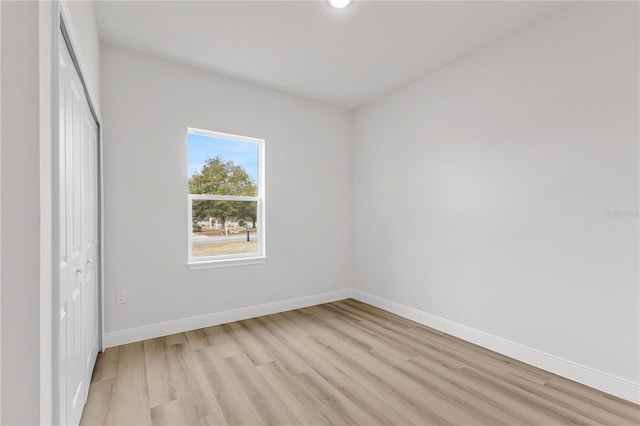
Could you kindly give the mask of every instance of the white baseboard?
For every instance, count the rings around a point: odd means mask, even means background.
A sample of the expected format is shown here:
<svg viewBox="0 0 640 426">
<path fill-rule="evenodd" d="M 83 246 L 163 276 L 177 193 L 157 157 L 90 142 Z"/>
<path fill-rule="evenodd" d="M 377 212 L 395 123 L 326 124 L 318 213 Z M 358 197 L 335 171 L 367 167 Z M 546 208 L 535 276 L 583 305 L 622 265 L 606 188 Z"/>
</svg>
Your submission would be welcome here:
<svg viewBox="0 0 640 426">
<path fill-rule="evenodd" d="M 326 293 L 258 305 L 219 312 L 193 317 L 123 330 L 114 332 L 105 333 L 105 347 L 111 347 L 192 330 L 262 316 L 345 299 L 351 297 L 351 289 L 346 289 Z"/>
<path fill-rule="evenodd" d="M 640 405 L 640 383 L 636 382 L 538 350 L 470 327 L 376 296 L 357 290 L 353 289 L 350 296 L 355 299 L 467 341 L 558 375 Z"/>
<path fill-rule="evenodd" d="M 354 289 L 346 289 L 321 294 L 235 309 L 183 319 L 107 333 L 105 347 L 110 347 L 197 329 L 291 310 L 346 299 L 351 297 L 355 299 L 459 338 L 558 375 L 635 403 L 640 404 L 640 383 L 636 382 L 535 349 L 407 306 Z"/>
</svg>

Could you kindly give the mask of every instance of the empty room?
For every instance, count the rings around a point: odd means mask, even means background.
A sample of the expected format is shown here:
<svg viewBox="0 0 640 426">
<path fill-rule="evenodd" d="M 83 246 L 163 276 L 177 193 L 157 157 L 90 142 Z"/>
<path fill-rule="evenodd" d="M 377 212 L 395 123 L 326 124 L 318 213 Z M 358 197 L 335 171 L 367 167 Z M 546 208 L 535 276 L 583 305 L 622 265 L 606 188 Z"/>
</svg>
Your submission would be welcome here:
<svg viewBox="0 0 640 426">
<path fill-rule="evenodd" d="M 0 425 L 640 425 L 640 1 L 382 1 L 356 0 L 277 1 L 1 0 L 0 9 Z"/>
</svg>

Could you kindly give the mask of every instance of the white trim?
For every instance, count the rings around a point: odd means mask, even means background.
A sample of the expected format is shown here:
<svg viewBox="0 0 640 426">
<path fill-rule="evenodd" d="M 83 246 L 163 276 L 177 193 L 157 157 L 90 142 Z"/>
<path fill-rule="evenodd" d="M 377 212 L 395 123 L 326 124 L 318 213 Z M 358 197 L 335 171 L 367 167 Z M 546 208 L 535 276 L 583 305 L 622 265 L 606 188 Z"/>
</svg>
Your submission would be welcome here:
<svg viewBox="0 0 640 426">
<path fill-rule="evenodd" d="M 245 265 L 263 263 L 266 259 L 266 220 L 265 197 L 265 140 L 256 138 L 187 127 L 187 142 L 189 134 L 193 134 L 240 142 L 256 144 L 258 149 L 258 171 L 257 196 L 243 196 L 200 194 L 188 194 L 187 211 L 187 266 L 192 270 Z M 192 239 L 193 213 L 192 206 L 193 200 L 231 201 L 248 202 L 257 202 L 257 214 L 256 219 L 260 225 L 257 228 L 257 251 L 253 253 L 194 257 L 192 250 Z"/>
<path fill-rule="evenodd" d="M 354 289 L 350 291 L 354 299 L 371 305 L 475 344 L 558 375 L 635 403 L 640 405 L 640 383 L 624 378 L 542 351 L 509 340 L 498 336 L 421 311 L 417 309 Z"/>
<path fill-rule="evenodd" d="M 219 263 L 229 262 L 233 260 L 245 261 L 248 259 L 266 259 L 266 257 L 257 252 L 250 253 L 244 253 L 232 254 L 218 255 L 206 256 L 190 257 L 190 260 L 187 261 L 187 265 L 193 265 L 209 263 L 220 261 Z"/>
<path fill-rule="evenodd" d="M 144 340 L 221 324 L 292 310 L 345 299 L 350 297 L 351 290 L 346 289 L 331 292 L 253 306 L 240 308 L 183 319 L 154 324 L 115 332 L 106 333 L 106 348 Z"/>
<path fill-rule="evenodd" d="M 53 71 L 57 64 L 58 49 L 54 47 L 58 41 L 58 2 L 40 2 L 38 10 L 39 30 L 38 56 L 39 72 L 39 166 L 40 173 L 39 188 L 40 220 L 39 276 L 40 346 L 40 359 L 39 390 L 40 398 L 39 416 L 41 424 L 53 424 L 54 399 L 53 392 L 53 365 L 55 359 L 52 326 L 54 314 L 57 310 L 53 295 L 54 284 L 53 271 L 53 223 L 52 211 L 54 205 L 53 190 L 53 145 L 57 127 L 54 123 L 57 118 L 57 103 L 57 71 Z"/>
<path fill-rule="evenodd" d="M 198 270 L 228 267 L 253 265 L 265 263 L 267 259 L 265 256 L 241 257 L 237 257 L 240 255 L 236 255 L 232 258 L 187 262 L 187 267 L 191 270 Z"/>
<path fill-rule="evenodd" d="M 191 262 L 193 257 L 192 248 L 193 220 L 193 216 L 192 201 L 188 194 L 187 211 L 188 228 L 186 233 L 187 239 L 187 265 Z"/>
<path fill-rule="evenodd" d="M 355 289 L 346 289 L 316 295 L 246 307 L 188 318 L 107 333 L 105 339 L 105 348 L 197 329 L 325 303 L 352 298 L 483 347 L 593 388 L 635 403 L 640 403 L 640 384 L 636 382 L 551 354 L 443 318 Z"/>
<path fill-rule="evenodd" d="M 262 139 L 239 135 L 207 130 L 189 127 L 188 128 L 188 133 L 217 138 L 236 141 L 241 142 L 247 142 L 261 144 L 265 141 Z"/>
<path fill-rule="evenodd" d="M 100 351 L 103 352 L 105 348 L 105 310 L 104 306 L 105 294 L 105 264 L 104 259 L 105 247 L 104 243 L 105 239 L 104 220 L 104 174 L 103 157 L 104 159 L 103 129 L 102 122 L 99 120 L 98 160 L 98 167 L 99 201 L 99 237 L 100 241 L 99 254 L 98 275 L 100 282 L 99 306 L 100 308 L 100 323 L 99 327 L 100 333 Z"/>
<path fill-rule="evenodd" d="M 198 194 L 188 194 L 189 200 L 200 200 L 223 201 L 228 201 L 251 202 L 258 202 L 259 198 L 255 196 L 242 196 L 220 195 Z"/>
</svg>

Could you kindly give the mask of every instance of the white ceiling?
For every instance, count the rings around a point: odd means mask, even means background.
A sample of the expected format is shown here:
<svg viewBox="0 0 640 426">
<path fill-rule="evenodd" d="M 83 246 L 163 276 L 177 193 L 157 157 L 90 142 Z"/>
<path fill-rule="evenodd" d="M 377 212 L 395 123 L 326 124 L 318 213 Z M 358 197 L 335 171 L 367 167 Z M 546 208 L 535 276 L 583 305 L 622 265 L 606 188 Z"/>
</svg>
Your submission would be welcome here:
<svg viewBox="0 0 640 426">
<path fill-rule="evenodd" d="M 357 108 L 496 39 L 534 22 L 566 6 L 567 2 L 521 1 L 358 1 L 343 10 L 330 9 L 325 1 L 195 1 L 96 1 L 96 13 L 101 39 L 106 42 L 148 53 L 225 75 L 347 108 Z"/>
</svg>

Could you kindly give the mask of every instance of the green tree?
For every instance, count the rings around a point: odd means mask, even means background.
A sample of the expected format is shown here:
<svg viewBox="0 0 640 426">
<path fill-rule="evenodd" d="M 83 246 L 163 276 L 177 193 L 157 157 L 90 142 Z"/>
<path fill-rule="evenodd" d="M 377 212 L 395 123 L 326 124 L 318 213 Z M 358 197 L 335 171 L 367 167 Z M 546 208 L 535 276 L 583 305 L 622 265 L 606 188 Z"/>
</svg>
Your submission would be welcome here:
<svg viewBox="0 0 640 426">
<path fill-rule="evenodd" d="M 242 167 L 235 164 L 231 161 L 225 161 L 218 157 L 208 160 L 201 170 L 189 179 L 189 193 L 196 194 L 247 196 L 257 196 L 257 188 L 255 183 Z M 194 200 L 192 206 L 193 215 L 192 219 L 194 223 L 201 221 L 208 221 L 210 217 L 217 218 L 224 227 L 228 220 L 235 219 L 253 220 L 255 226 L 257 202 Z"/>
</svg>

